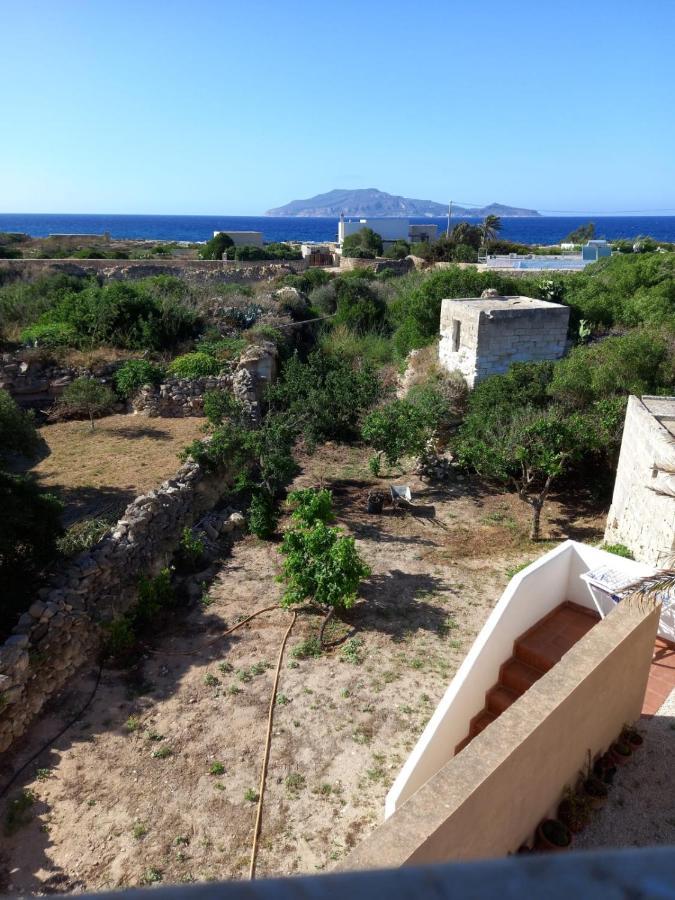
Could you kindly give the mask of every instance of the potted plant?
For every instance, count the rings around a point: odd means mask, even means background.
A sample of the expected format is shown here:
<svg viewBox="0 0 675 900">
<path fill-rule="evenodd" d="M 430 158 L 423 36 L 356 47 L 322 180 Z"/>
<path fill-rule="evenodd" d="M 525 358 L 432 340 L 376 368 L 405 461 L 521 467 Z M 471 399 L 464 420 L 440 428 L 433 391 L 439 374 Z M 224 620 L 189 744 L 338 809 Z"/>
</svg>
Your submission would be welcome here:
<svg viewBox="0 0 675 900">
<path fill-rule="evenodd" d="M 632 750 L 629 744 L 626 743 L 621 740 L 617 740 L 610 748 L 610 752 L 613 759 L 617 765 L 622 766 L 626 764 L 632 755 Z"/>
<path fill-rule="evenodd" d="M 583 786 L 584 795 L 592 809 L 599 809 L 606 803 L 608 796 L 608 785 L 602 779 L 591 773 L 589 776 L 584 779 Z"/>
<path fill-rule="evenodd" d="M 623 743 L 628 744 L 633 751 L 642 746 L 644 739 L 638 730 L 634 726 L 628 725 L 625 724 L 619 740 Z"/>
<path fill-rule="evenodd" d="M 595 763 L 593 769 L 593 773 L 607 785 L 612 785 L 617 769 L 617 767 L 609 751 L 600 757 Z"/>
<path fill-rule="evenodd" d="M 573 834 L 581 832 L 589 821 L 591 805 L 589 799 L 584 795 L 575 792 L 568 786 L 565 790 L 564 797 L 559 806 L 557 812 L 558 818 Z"/>
<path fill-rule="evenodd" d="M 541 822 L 537 828 L 536 835 L 536 849 L 543 851 L 547 851 L 558 852 L 566 850 L 570 847 L 572 840 L 572 836 L 570 831 L 564 823 L 557 819 L 546 819 Z"/>
</svg>

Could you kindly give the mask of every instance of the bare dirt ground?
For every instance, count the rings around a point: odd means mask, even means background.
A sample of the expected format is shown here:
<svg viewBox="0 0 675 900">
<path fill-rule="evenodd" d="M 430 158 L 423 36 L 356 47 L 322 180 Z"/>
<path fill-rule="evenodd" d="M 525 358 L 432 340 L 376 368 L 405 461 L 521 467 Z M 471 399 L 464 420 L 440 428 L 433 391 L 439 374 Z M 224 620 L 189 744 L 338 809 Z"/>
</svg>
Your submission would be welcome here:
<svg viewBox="0 0 675 900">
<path fill-rule="evenodd" d="M 246 877 L 273 669 L 290 613 L 283 610 L 267 613 L 227 638 L 219 637 L 225 627 L 280 597 L 278 544 L 247 537 L 236 544 L 209 590 L 208 600 L 167 624 L 133 672 L 105 670 L 98 693 L 84 718 L 44 753 L 9 795 L 25 788 L 35 795 L 25 823 L 4 838 L 0 889 L 33 892 L 97 889 L 157 882 L 183 882 Z M 318 657 L 298 658 L 298 645 L 319 631 L 319 617 L 302 612 L 290 638 L 278 690 L 258 864 L 259 876 L 329 869 L 381 821 L 386 792 L 506 583 L 508 569 L 540 555 L 550 544 L 532 545 L 527 538 L 528 510 L 514 495 L 484 492 L 467 482 L 433 489 L 408 476 L 420 514 L 372 516 L 365 512 L 366 491 L 375 484 L 362 449 L 328 445 L 312 457 L 303 457 L 296 486 L 327 486 L 333 489 L 339 524 L 355 536 L 372 572 L 349 619 L 355 635 L 339 649 Z M 0 773 L 0 783 L 76 710 L 94 682 L 89 677 L 55 703 Z M 564 507 L 552 500 L 543 531 L 556 541 L 568 535 L 600 540 L 604 515 L 581 502 Z"/>
<path fill-rule="evenodd" d="M 97 515 L 108 506 L 123 507 L 136 496 L 151 489 L 173 475 L 178 467 L 178 454 L 190 441 L 199 436 L 205 420 L 200 418 L 153 419 L 134 415 L 112 415 L 96 421 L 93 433 L 88 421 L 69 421 L 45 425 L 38 431 L 44 443 L 40 461 L 30 468 L 41 488 L 55 492 L 65 502 L 64 521 L 68 524 L 84 516 Z"/>
</svg>

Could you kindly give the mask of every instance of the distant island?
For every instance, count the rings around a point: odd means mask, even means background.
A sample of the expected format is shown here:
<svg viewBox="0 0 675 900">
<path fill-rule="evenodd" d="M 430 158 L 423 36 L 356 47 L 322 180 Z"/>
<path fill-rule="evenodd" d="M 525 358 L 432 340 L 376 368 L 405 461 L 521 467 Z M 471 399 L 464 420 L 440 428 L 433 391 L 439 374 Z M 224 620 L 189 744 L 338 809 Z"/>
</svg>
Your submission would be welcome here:
<svg viewBox="0 0 675 900">
<path fill-rule="evenodd" d="M 413 199 L 394 195 L 372 188 L 370 189 L 337 189 L 303 200 L 295 200 L 281 207 L 268 210 L 264 215 L 271 216 L 317 217 L 338 217 L 343 213 L 347 216 L 379 217 L 416 216 L 441 217 L 447 215 L 449 205 L 428 200 Z M 453 216 L 482 217 L 489 215 L 497 215 L 501 217 L 528 217 L 541 215 L 535 210 L 513 207 L 497 203 L 493 203 L 481 208 L 465 208 L 453 204 Z"/>
</svg>

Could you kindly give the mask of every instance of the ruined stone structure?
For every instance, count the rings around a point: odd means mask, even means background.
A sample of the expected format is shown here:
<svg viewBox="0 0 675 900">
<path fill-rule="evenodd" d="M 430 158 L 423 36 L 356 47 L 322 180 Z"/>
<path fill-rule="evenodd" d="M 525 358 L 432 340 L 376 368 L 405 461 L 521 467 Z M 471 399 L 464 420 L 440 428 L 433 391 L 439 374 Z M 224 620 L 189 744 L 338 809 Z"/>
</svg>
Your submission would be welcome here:
<svg viewBox="0 0 675 900">
<path fill-rule="evenodd" d="M 631 396 L 628 401 L 621 448 L 612 502 L 608 516 L 605 539 L 608 544 L 621 543 L 628 547 L 637 560 L 658 567 L 674 565 L 675 549 L 675 397 Z"/>
<path fill-rule="evenodd" d="M 501 297 L 494 291 L 485 291 L 481 298 L 457 299 L 443 299 L 441 312 L 439 358 L 441 365 L 449 371 L 458 370 L 471 388 L 480 380 L 489 376 L 506 372 L 512 363 L 559 359 L 566 350 L 569 307 L 555 303 L 521 296 Z"/>
<path fill-rule="evenodd" d="M 184 530 L 213 508 L 228 490 L 231 483 L 226 474 L 206 471 L 191 459 L 157 489 L 135 499 L 112 530 L 90 551 L 81 554 L 47 587 L 40 591 L 35 601 L 20 618 L 12 634 L 0 648 L 0 753 L 25 732 L 31 721 L 51 696 L 61 690 L 80 667 L 92 658 L 100 644 L 102 624 L 126 612 L 136 601 L 140 576 L 151 577 L 169 563 Z M 244 515 L 228 508 L 221 513 L 205 515 L 199 526 L 211 542 L 244 526 Z"/>
</svg>

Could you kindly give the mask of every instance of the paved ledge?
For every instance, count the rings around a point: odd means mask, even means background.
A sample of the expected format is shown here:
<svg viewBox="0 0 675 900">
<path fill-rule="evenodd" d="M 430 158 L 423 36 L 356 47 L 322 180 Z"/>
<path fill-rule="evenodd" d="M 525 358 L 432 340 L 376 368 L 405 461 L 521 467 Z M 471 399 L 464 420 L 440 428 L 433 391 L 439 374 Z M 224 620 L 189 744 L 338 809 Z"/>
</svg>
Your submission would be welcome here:
<svg viewBox="0 0 675 900">
<path fill-rule="evenodd" d="M 180 900 L 310 900 L 419 900 L 540 900 L 571 900 L 675 900 L 675 848 L 649 849 L 603 853 L 567 853 L 401 869 L 243 882 L 213 883 L 131 890 L 123 892 L 80 895 L 101 900 L 149 900 Z"/>
</svg>

